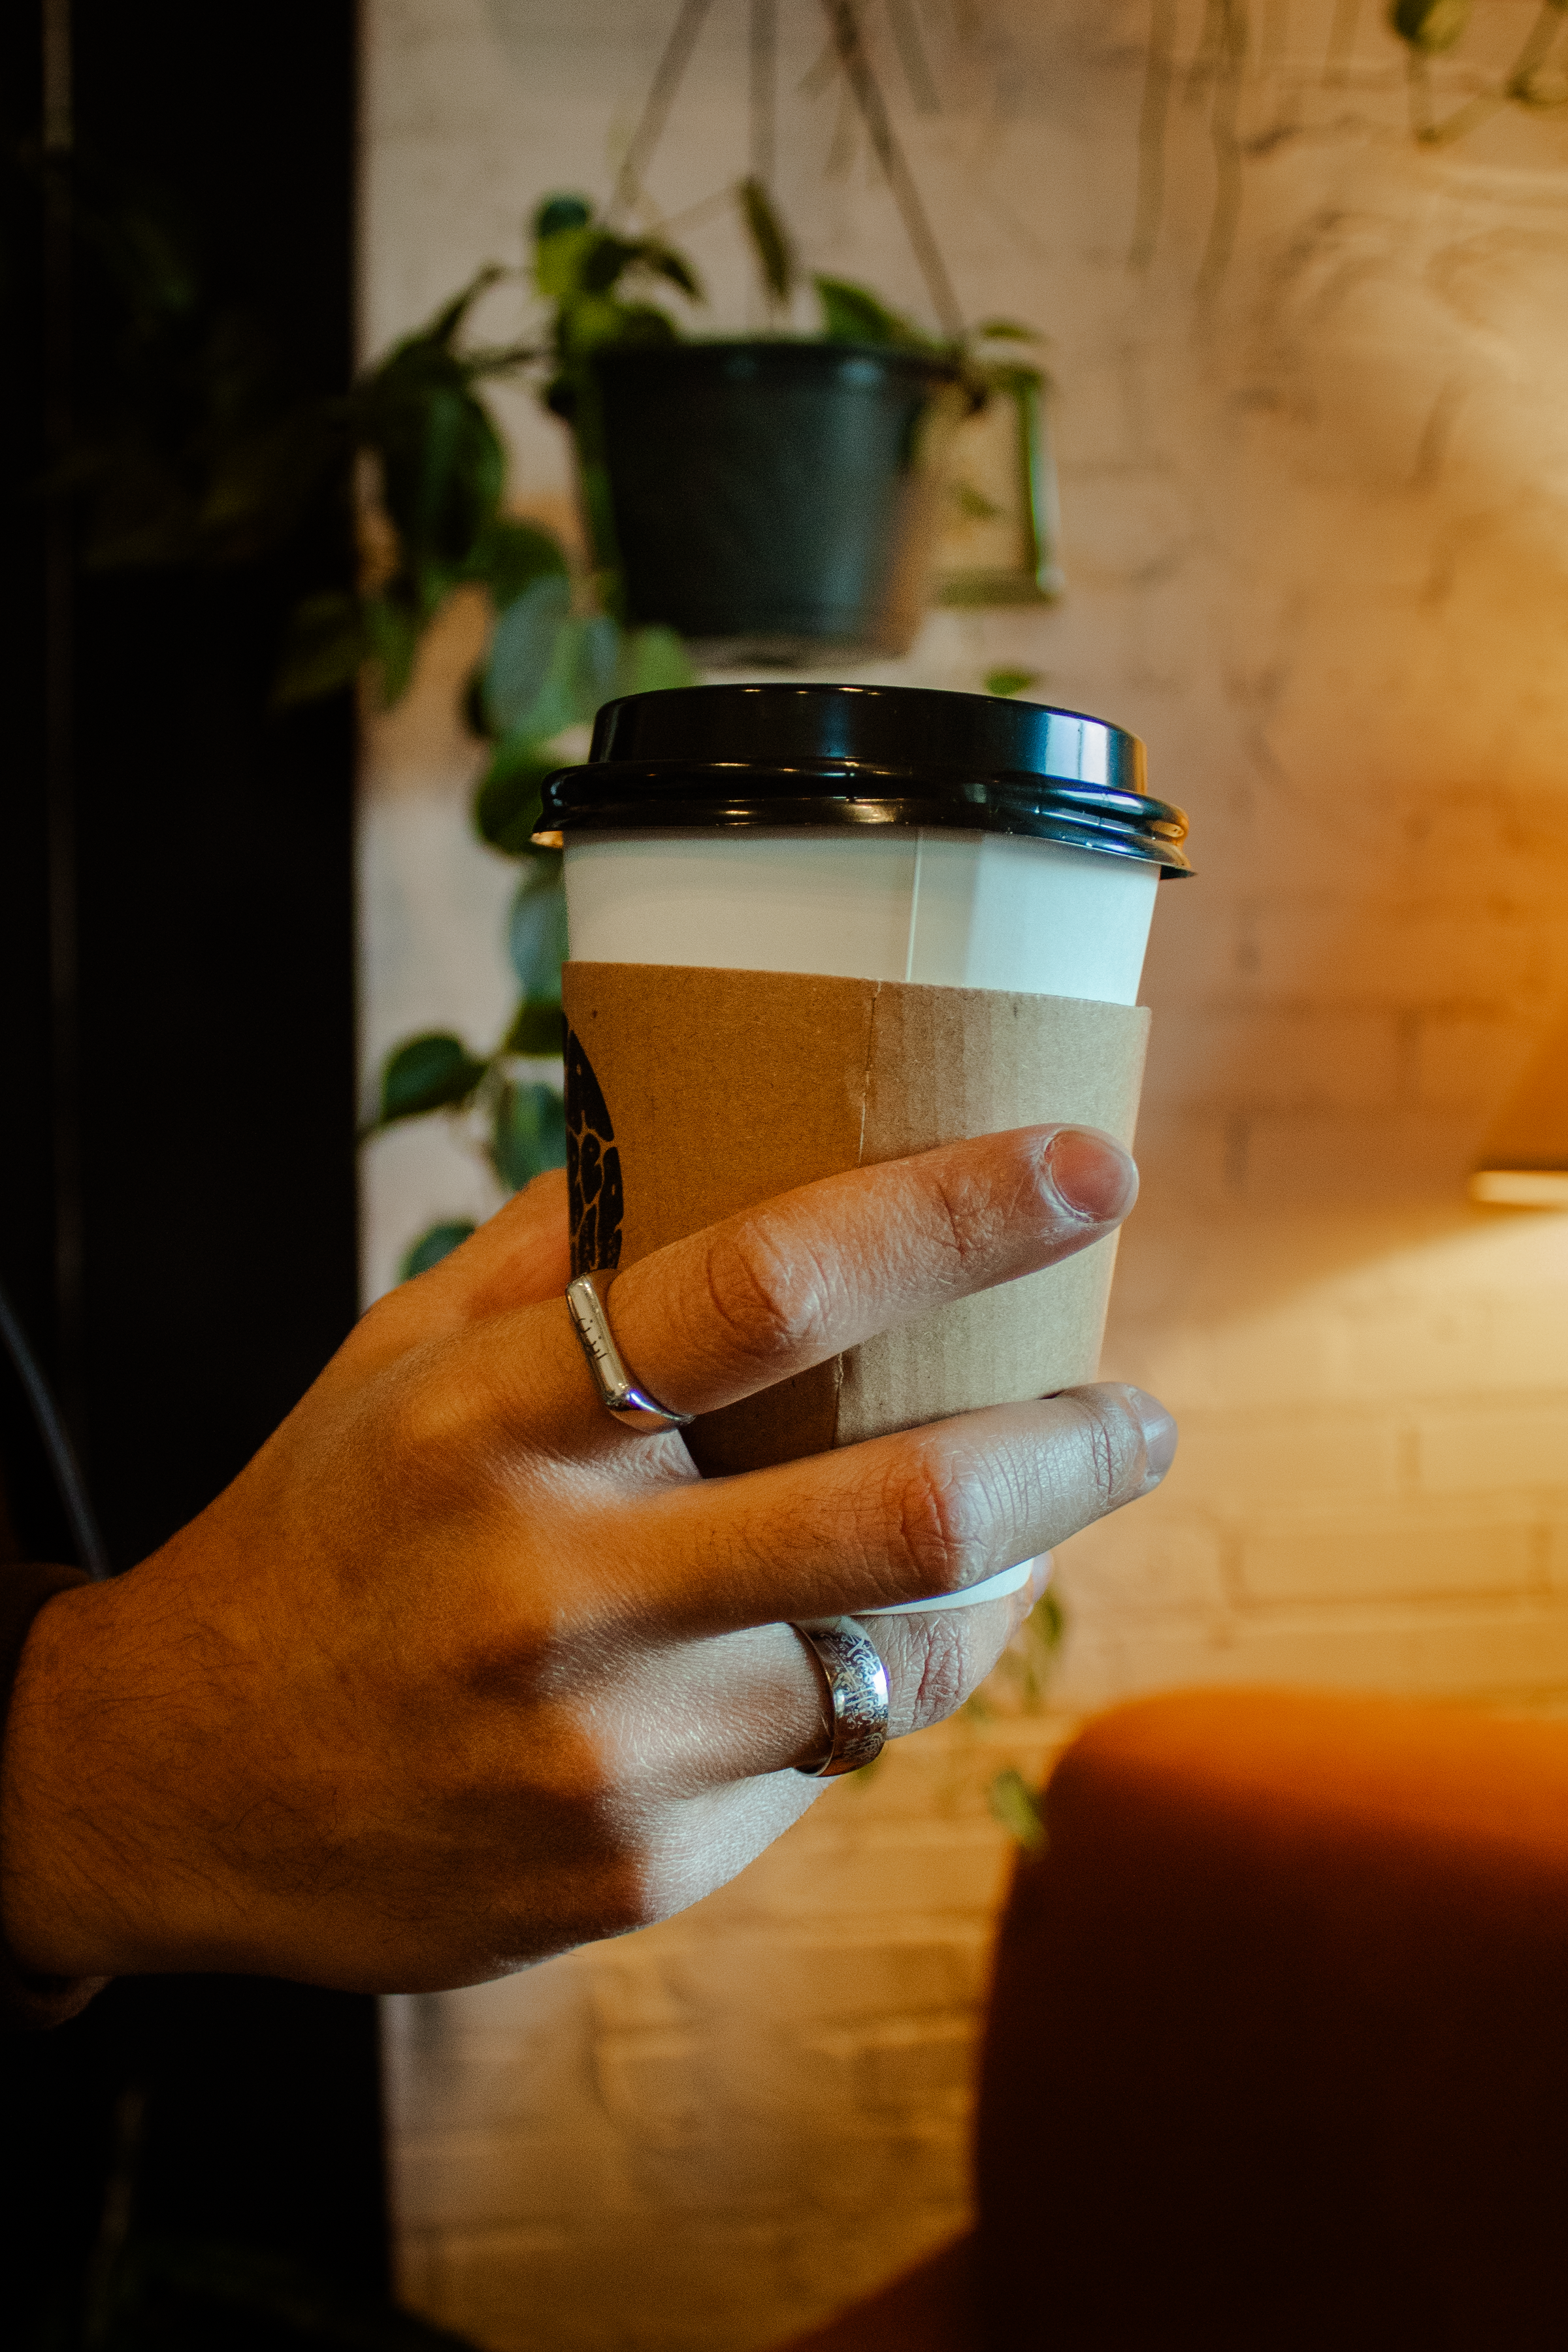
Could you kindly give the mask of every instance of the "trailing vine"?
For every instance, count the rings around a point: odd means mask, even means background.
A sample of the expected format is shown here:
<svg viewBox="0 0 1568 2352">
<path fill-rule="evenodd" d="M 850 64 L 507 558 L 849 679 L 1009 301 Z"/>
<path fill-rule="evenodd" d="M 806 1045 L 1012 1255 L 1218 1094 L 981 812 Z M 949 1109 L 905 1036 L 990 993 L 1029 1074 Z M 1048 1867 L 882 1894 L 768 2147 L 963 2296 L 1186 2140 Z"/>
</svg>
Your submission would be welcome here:
<svg viewBox="0 0 1568 2352">
<path fill-rule="evenodd" d="M 1255 26 L 1252 0 L 1206 0 L 1191 56 L 1184 67 L 1177 58 L 1178 0 L 1151 0 L 1138 134 L 1138 173 L 1127 261 L 1133 272 L 1147 271 L 1155 256 L 1163 219 L 1172 110 L 1176 102 L 1203 116 L 1214 158 L 1215 187 L 1206 237 L 1193 285 L 1199 300 L 1214 296 L 1228 270 L 1240 218 L 1246 163 L 1270 152 L 1300 128 L 1289 108 L 1258 130 L 1244 135 L 1239 123 L 1247 75 L 1283 49 L 1289 10 L 1282 0 Z M 1568 70 L 1560 60 L 1568 0 L 1542 0 L 1514 56 L 1500 72 L 1445 112 L 1438 103 L 1433 68 L 1439 59 L 1455 63 L 1474 19 L 1473 0 L 1393 0 L 1379 10 L 1382 37 L 1403 51 L 1411 135 L 1418 145 L 1430 148 L 1454 145 L 1510 106 L 1539 115 L 1568 107 Z M 1323 89 L 1340 89 L 1347 84 L 1363 18 L 1362 0 L 1335 0 L 1321 77 Z"/>
</svg>

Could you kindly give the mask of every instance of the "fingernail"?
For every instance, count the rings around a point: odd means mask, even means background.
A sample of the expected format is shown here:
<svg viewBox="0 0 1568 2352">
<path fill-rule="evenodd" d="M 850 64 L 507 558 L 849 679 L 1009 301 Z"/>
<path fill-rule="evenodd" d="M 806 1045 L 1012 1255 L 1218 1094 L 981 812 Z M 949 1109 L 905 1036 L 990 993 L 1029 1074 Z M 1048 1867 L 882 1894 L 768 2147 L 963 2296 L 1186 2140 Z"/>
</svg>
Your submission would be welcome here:
<svg viewBox="0 0 1568 2352">
<path fill-rule="evenodd" d="M 1031 1608 L 1042 1599 L 1051 1580 L 1053 1570 L 1053 1555 L 1048 1552 L 1036 1557 L 1032 1564 L 1031 1574 L 1026 1590 L 1028 1601 Z"/>
<path fill-rule="evenodd" d="M 1089 1129 L 1068 1127 L 1058 1130 L 1047 1146 L 1042 1165 L 1044 1181 L 1068 1213 L 1079 1218 L 1101 1223 L 1116 1222 L 1130 1211 L 1138 1191 L 1138 1171 L 1131 1157 L 1111 1139 Z"/>
<path fill-rule="evenodd" d="M 1161 1483 L 1173 1463 L 1180 1437 L 1175 1419 L 1157 1398 L 1131 1385 L 1126 1392 L 1142 1427 L 1145 1449 L 1146 1476 L 1141 1492 L 1147 1493 Z"/>
</svg>

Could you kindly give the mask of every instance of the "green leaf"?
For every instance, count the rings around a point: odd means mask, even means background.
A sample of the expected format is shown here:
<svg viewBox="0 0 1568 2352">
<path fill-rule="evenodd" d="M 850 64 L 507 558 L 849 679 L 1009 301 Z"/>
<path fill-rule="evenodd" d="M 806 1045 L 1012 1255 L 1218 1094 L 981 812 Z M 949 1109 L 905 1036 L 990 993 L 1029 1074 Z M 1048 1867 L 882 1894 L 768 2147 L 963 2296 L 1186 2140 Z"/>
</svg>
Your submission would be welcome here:
<svg viewBox="0 0 1568 2352">
<path fill-rule="evenodd" d="M 994 340 L 1035 342 L 1042 341 L 1040 331 L 1022 322 L 1003 319 L 995 319 L 984 322 L 973 329 L 971 334 L 971 341 Z"/>
<path fill-rule="evenodd" d="M 679 330 L 668 314 L 654 305 L 643 303 L 616 303 L 606 308 L 605 331 L 595 332 L 594 348 L 608 342 L 643 346 L 662 345 L 680 340 Z"/>
<path fill-rule="evenodd" d="M 495 426 L 479 400 L 466 387 L 439 390 L 427 400 L 423 446 L 401 491 L 396 475 L 389 469 L 388 508 L 403 537 L 416 550 L 426 548 L 444 562 L 460 565 L 468 560 L 480 536 L 494 517 L 504 488 L 506 459 Z"/>
<path fill-rule="evenodd" d="M 546 206 L 539 217 L 540 221 L 550 220 L 551 226 L 536 227 L 533 274 L 536 289 L 545 299 L 566 303 L 580 292 L 584 268 L 597 237 L 589 217 L 580 220 L 554 219 L 554 206 Z"/>
<path fill-rule="evenodd" d="M 614 619 L 598 615 L 575 624 L 575 652 L 572 685 L 574 719 L 584 722 L 593 719 L 603 703 L 624 690 L 620 685 L 624 635 Z"/>
<path fill-rule="evenodd" d="M 482 266 L 467 286 L 413 336 L 398 346 L 394 358 L 405 352 L 433 346 L 444 352 L 449 351 L 458 331 L 476 299 L 506 274 L 500 265 L 492 263 Z"/>
<path fill-rule="evenodd" d="M 645 273 L 666 278 L 696 302 L 704 299 L 700 280 L 692 265 L 681 254 L 654 239 L 627 240 L 601 229 L 582 250 L 578 283 L 584 294 L 607 295 L 626 274 Z"/>
<path fill-rule="evenodd" d="M 588 625 L 583 618 L 562 621 L 557 632 L 549 673 L 538 697 L 519 725 L 538 739 L 547 740 L 586 717 L 582 673 L 584 633 Z"/>
<path fill-rule="evenodd" d="M 564 1024 L 560 1003 L 539 1002 L 521 1003 L 502 1046 L 502 1052 L 521 1057 L 560 1057 L 564 1048 Z"/>
<path fill-rule="evenodd" d="M 1394 0 L 1389 11 L 1389 22 L 1396 36 L 1423 55 L 1436 55 L 1455 46 L 1465 31 L 1471 12 L 1469 0 Z"/>
<path fill-rule="evenodd" d="M 563 860 L 559 850 L 536 850 L 523 860 L 517 887 L 519 898 L 530 894 L 540 895 L 559 890 L 563 886 Z"/>
<path fill-rule="evenodd" d="M 490 1156 L 500 1182 L 515 1192 L 546 1170 L 565 1165 L 566 1141 L 563 1105 L 560 1091 L 543 1083 L 508 1085 L 498 1098 Z"/>
<path fill-rule="evenodd" d="M 689 260 L 676 250 L 649 241 L 638 257 L 639 265 L 673 283 L 694 302 L 702 303 L 706 299 L 699 275 Z"/>
<path fill-rule="evenodd" d="M 929 348 L 929 341 L 910 320 L 888 309 L 866 287 L 818 275 L 813 281 L 821 307 L 824 337 L 826 341 Z"/>
<path fill-rule="evenodd" d="M 561 635 L 570 610 L 570 584 L 562 573 L 551 573 L 537 579 L 501 612 L 496 625 L 484 673 L 484 706 L 492 731 L 501 736 L 525 730 L 535 737 L 555 732 L 570 721 L 563 718 L 554 729 L 531 724 L 531 716 L 551 677 Z"/>
<path fill-rule="evenodd" d="M 638 258 L 642 248 L 638 241 L 625 239 L 609 231 L 598 230 L 583 248 L 578 274 L 578 286 L 586 293 L 603 295 L 610 293 L 627 268 Z"/>
<path fill-rule="evenodd" d="M 999 518 L 1004 510 L 966 481 L 955 478 L 948 486 L 951 498 L 960 512 L 968 520 L 989 520 Z"/>
<path fill-rule="evenodd" d="M 551 860 L 557 871 L 543 883 L 536 873 L 526 874 L 514 900 L 508 926 L 508 950 L 519 984 L 529 1005 L 540 1003 L 559 1006 L 561 1000 L 560 968 L 567 954 L 566 904 L 559 872 L 559 860 Z"/>
<path fill-rule="evenodd" d="M 593 716 L 605 694 L 602 689 L 606 632 L 616 625 L 605 621 L 557 616 L 550 646 L 546 671 L 532 698 L 518 708 L 508 692 L 504 707 L 491 702 L 487 687 L 487 706 L 499 719 L 502 707 L 519 709 L 508 731 L 519 742 L 545 743 L 566 729 Z M 542 643 L 549 618 L 544 592 L 562 583 L 545 581 L 519 601 L 525 604 L 537 594 L 543 610 L 531 642 L 524 641 L 524 623 L 516 624 L 518 664 L 510 685 L 520 700 L 531 671 L 524 665 Z"/>
<path fill-rule="evenodd" d="M 998 668 L 987 673 L 984 681 L 985 692 L 997 697 L 1011 697 L 1021 693 L 1027 688 L 1038 682 L 1041 675 L 1035 671 L 1008 668 Z"/>
<path fill-rule="evenodd" d="M 476 1232 L 477 1226 L 472 1220 L 448 1220 L 433 1224 L 409 1246 L 399 1265 L 397 1277 L 399 1282 L 407 1281 L 427 1271 L 449 1255 Z"/>
<path fill-rule="evenodd" d="M 558 194 L 543 200 L 536 210 L 531 226 L 535 240 L 551 237 L 563 231 L 586 226 L 592 218 L 592 206 L 588 200 L 575 194 Z"/>
<path fill-rule="evenodd" d="M 471 362 L 440 347 L 426 333 L 402 345 L 357 386 L 350 405 L 355 440 L 379 460 L 381 499 L 397 534 L 405 570 L 416 576 L 432 563 L 450 571 L 464 566 L 497 511 L 505 479 L 506 455 L 488 412 L 470 387 Z"/>
<path fill-rule="evenodd" d="M 531 851 L 531 836 L 539 820 L 542 782 L 558 763 L 533 738 L 521 735 L 508 738 L 500 745 L 476 789 L 472 817 L 479 838 L 505 856 L 524 856 Z"/>
<path fill-rule="evenodd" d="M 791 241 L 761 179 L 752 174 L 740 183 L 738 194 L 742 215 L 766 291 L 773 303 L 781 308 L 790 301 L 795 280 L 795 264 Z"/>
<path fill-rule="evenodd" d="M 1033 1793 L 1017 1769 L 1010 1767 L 997 1774 L 988 1789 L 988 1805 L 993 1815 L 1010 1834 L 1027 1850 L 1037 1851 L 1046 1842 L 1045 1823 Z"/>
<path fill-rule="evenodd" d="M 537 525 L 498 516 L 484 527 L 466 566 L 467 576 L 488 586 L 498 611 L 506 609 L 541 579 L 567 574 L 565 552 L 552 534 Z"/>
<path fill-rule="evenodd" d="M 563 299 L 559 316 L 559 341 L 570 372 L 563 380 L 572 384 L 572 404 L 579 409 L 584 407 L 582 370 L 592 354 L 607 347 L 667 345 L 680 339 L 674 321 L 663 311 L 651 304 L 623 302 L 606 296 L 584 295 Z"/>
<path fill-rule="evenodd" d="M 410 684 L 424 628 L 418 609 L 402 598 L 374 596 L 364 599 L 363 609 L 363 635 L 369 656 L 377 667 L 379 698 L 384 707 L 389 708 L 401 698 Z"/>
<path fill-rule="evenodd" d="M 556 328 L 557 349 L 581 348 L 579 314 L 593 306 L 610 315 L 623 307 L 616 294 L 625 278 L 661 278 L 675 286 L 693 302 L 704 299 L 698 275 L 688 257 L 656 238 L 626 237 L 595 222 L 583 199 L 551 198 L 534 217 L 534 282 L 540 294 L 559 306 Z M 666 320 L 664 331 L 673 333 L 673 325 Z"/>
<path fill-rule="evenodd" d="M 674 631 L 658 625 L 635 629 L 626 634 L 622 650 L 620 676 L 616 690 L 620 695 L 687 688 L 698 683 L 681 640 Z"/>
<path fill-rule="evenodd" d="M 331 592 L 304 599 L 291 614 L 273 696 L 278 707 L 289 707 L 335 692 L 353 684 L 368 652 L 366 631 L 358 599 L 345 592 Z"/>
<path fill-rule="evenodd" d="M 1066 1633 L 1066 1613 L 1054 1588 L 1049 1585 L 1025 1622 L 1031 1640 L 1037 1643 L 1048 1654 L 1058 1647 Z"/>
<path fill-rule="evenodd" d="M 388 1056 L 383 1070 L 379 1124 L 384 1126 L 466 1102 L 483 1077 L 489 1065 L 472 1056 L 459 1038 L 448 1033 L 428 1033 L 405 1042 Z"/>
</svg>

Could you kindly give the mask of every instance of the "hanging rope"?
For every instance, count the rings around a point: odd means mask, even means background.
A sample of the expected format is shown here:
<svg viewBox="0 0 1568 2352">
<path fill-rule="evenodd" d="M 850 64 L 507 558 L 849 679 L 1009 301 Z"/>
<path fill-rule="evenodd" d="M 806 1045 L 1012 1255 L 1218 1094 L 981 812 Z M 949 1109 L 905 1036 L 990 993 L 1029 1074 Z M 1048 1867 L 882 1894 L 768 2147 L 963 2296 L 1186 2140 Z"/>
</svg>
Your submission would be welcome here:
<svg viewBox="0 0 1568 2352">
<path fill-rule="evenodd" d="M 963 313 L 907 161 L 891 123 L 882 91 L 864 43 L 855 0 L 823 0 L 837 57 L 897 205 L 942 331 L 957 341 L 964 333 Z M 622 163 L 605 218 L 613 220 L 634 204 L 713 0 L 683 0 Z M 774 94 L 776 72 L 776 0 L 752 0 L 751 27 L 752 169 L 765 187 L 772 180 L 774 160 Z"/>
<path fill-rule="evenodd" d="M 777 0 L 751 0 L 750 36 L 750 162 L 752 174 L 772 196 L 775 168 L 776 110 Z"/>
<path fill-rule="evenodd" d="M 662 132 L 691 54 L 713 0 L 684 0 L 655 74 L 644 109 L 622 162 L 606 215 L 609 220 L 629 208 L 641 190 L 643 175 Z"/>
<path fill-rule="evenodd" d="M 823 0 L 838 58 L 898 206 L 935 311 L 944 332 L 956 341 L 964 333 L 963 314 L 912 176 L 891 124 L 881 90 L 866 51 L 853 0 Z"/>
</svg>

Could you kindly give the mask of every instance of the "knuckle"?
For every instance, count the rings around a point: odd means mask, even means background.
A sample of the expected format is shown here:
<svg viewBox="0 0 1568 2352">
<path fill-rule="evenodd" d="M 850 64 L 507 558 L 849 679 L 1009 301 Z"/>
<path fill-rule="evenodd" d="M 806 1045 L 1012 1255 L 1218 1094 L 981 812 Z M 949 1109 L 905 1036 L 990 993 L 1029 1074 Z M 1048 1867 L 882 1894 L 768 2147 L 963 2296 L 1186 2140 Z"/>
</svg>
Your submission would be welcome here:
<svg viewBox="0 0 1568 2352">
<path fill-rule="evenodd" d="M 377 1444 L 378 1454 L 397 1478 L 423 1490 L 450 1479 L 458 1465 L 464 1465 L 464 1475 L 472 1465 L 478 1421 L 474 1402 L 452 1367 L 452 1378 L 406 1378 L 387 1405 Z"/>
<path fill-rule="evenodd" d="M 968 1456 L 952 1449 L 921 1446 L 895 1471 L 885 1514 L 899 1563 L 921 1587 L 919 1597 L 958 1590 L 984 1571 L 987 1562 L 984 1540 L 989 1517 L 978 1468 Z"/>
<path fill-rule="evenodd" d="M 994 1239 L 994 1222 L 988 1196 L 972 1182 L 958 1178 L 938 1166 L 930 1171 L 930 1200 L 938 1223 L 938 1233 L 944 1253 L 952 1257 L 962 1273 L 987 1255 Z"/>
<path fill-rule="evenodd" d="M 1074 1395 L 1083 1463 L 1098 1512 L 1107 1513 L 1136 1489 L 1142 1455 L 1142 1436 L 1126 1402 L 1112 1391 L 1089 1391 Z"/>
<path fill-rule="evenodd" d="M 922 1628 L 916 1681 L 910 1702 L 911 1728 L 923 1729 L 942 1720 L 956 1710 L 968 1695 L 972 1680 L 967 1630 L 957 1619 L 936 1615 Z"/>
<path fill-rule="evenodd" d="M 799 1247 L 792 1249 L 766 1219 L 753 1217 L 718 1231 L 706 1258 L 709 1306 L 728 1341 L 744 1359 L 766 1362 L 809 1346 L 824 1330 L 830 1288 L 823 1265 Z"/>
</svg>

